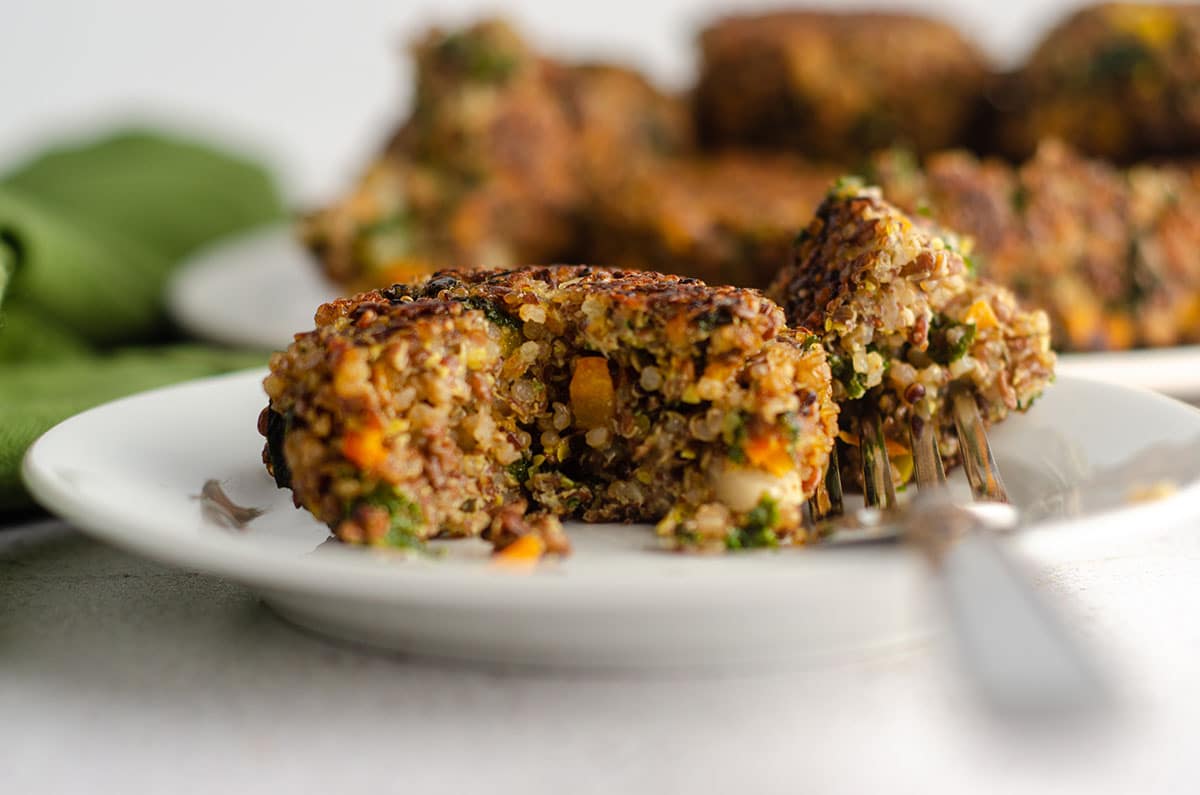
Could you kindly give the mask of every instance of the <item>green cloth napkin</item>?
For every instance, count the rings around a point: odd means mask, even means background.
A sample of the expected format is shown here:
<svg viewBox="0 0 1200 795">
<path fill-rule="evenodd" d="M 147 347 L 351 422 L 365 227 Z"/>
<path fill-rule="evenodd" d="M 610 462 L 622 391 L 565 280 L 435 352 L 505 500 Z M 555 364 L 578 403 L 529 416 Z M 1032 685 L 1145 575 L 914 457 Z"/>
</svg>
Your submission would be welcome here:
<svg viewBox="0 0 1200 795">
<path fill-rule="evenodd" d="M 282 203 L 271 179 L 260 166 L 202 144 L 146 132 L 125 132 L 101 140 L 50 151 L 0 178 L 0 512 L 24 509 L 30 504 L 18 478 L 21 456 L 36 436 L 60 420 L 103 401 L 159 385 L 264 363 L 265 354 L 177 343 L 164 315 L 163 290 L 173 268 L 185 256 L 210 241 L 283 217 Z"/>
</svg>

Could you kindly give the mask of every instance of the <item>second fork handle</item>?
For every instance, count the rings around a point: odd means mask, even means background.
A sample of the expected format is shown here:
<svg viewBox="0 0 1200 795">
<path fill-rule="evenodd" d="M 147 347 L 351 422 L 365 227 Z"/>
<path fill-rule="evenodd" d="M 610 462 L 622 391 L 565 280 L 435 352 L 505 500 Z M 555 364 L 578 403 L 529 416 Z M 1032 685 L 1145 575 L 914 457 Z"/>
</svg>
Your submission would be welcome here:
<svg viewBox="0 0 1200 795">
<path fill-rule="evenodd" d="M 1083 651 L 1076 645 L 1058 615 L 1045 604 L 1026 576 L 989 533 L 975 529 L 967 532 L 945 549 L 937 566 L 959 649 L 969 672 L 989 704 L 1000 712 L 1043 715 L 1094 712 L 1104 708 L 1109 700 L 1106 684 Z"/>
</svg>

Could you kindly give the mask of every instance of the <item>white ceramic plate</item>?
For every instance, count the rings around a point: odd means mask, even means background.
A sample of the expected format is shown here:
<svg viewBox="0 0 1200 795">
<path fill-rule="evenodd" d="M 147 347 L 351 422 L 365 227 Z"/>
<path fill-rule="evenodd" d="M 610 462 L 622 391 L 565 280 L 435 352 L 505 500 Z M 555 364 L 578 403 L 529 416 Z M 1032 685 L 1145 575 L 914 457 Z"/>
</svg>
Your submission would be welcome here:
<svg viewBox="0 0 1200 795">
<path fill-rule="evenodd" d="M 711 557 L 684 556 L 658 551 L 648 526 L 569 526 L 576 553 L 525 575 L 495 568 L 480 542 L 447 542 L 444 556 L 413 559 L 330 543 L 325 528 L 291 505 L 289 492 L 277 490 L 260 463 L 262 441 L 254 427 L 263 403 L 259 371 L 197 381 L 116 401 L 69 419 L 39 438 L 23 462 L 26 484 L 44 506 L 101 539 L 164 562 L 214 573 L 256 588 L 283 616 L 335 636 L 429 655 L 505 661 L 602 666 L 715 665 L 778 661 L 895 647 L 927 632 L 932 624 L 919 598 L 926 576 L 920 562 L 899 546 L 886 544 L 780 550 Z M 1044 563 L 1111 554 L 1148 543 L 1174 520 L 1200 514 L 1200 411 L 1152 393 L 1064 378 L 1028 413 L 995 429 L 995 448 L 1013 500 L 1040 523 L 1013 538 L 1021 551 Z M 267 510 L 244 531 L 232 531 L 206 520 L 196 496 L 209 478 L 219 479 L 234 502 Z M 1129 469 L 1143 473 L 1146 483 L 1171 479 L 1181 488 L 1173 497 L 1132 507 L 1124 503 Z M 1190 440 L 1191 447 L 1164 452 L 1163 446 Z M 1103 472 L 1120 473 L 1120 484 L 1105 479 Z"/>
<path fill-rule="evenodd" d="M 338 295 L 337 287 L 323 278 L 311 257 L 295 240 L 290 226 L 280 225 L 254 232 L 207 249 L 181 267 L 168 292 L 168 306 L 177 323 L 197 337 L 236 346 L 278 349 L 290 343 L 293 333 L 311 328 L 316 306 Z M 1060 357 L 1059 374 L 1156 390 L 1182 399 L 1200 399 L 1200 346 L 1184 346 L 1166 349 L 1092 354 L 1068 354 Z"/>
</svg>

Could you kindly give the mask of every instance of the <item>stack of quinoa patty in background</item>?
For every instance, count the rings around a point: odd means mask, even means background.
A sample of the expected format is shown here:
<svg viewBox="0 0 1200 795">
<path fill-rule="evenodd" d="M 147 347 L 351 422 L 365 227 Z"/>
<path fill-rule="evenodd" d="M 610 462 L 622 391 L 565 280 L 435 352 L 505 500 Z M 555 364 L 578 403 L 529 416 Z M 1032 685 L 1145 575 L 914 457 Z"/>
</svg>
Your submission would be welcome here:
<svg viewBox="0 0 1200 795">
<path fill-rule="evenodd" d="M 853 461 L 854 406 L 867 401 L 881 412 L 896 482 L 910 476 L 907 422 L 914 414 L 939 422 L 939 446 L 950 463 L 958 454 L 941 406 L 950 383 L 970 384 L 988 423 L 1029 406 L 1053 376 L 1055 346 L 1073 351 L 1200 342 L 1200 172 L 1187 160 L 1200 146 L 1200 7 L 1106 5 L 1083 9 L 1052 31 L 1023 68 L 1001 75 L 970 42 L 946 24 L 902 14 L 783 12 L 719 20 L 702 33 L 699 82 L 685 97 L 663 93 L 631 69 L 544 57 L 500 20 L 426 35 L 415 47 L 417 86 L 415 108 L 348 196 L 304 218 L 299 232 L 334 280 L 349 289 L 386 288 L 322 307 L 317 328 L 274 359 L 262 427 L 269 440 L 264 456 L 280 482 L 346 541 L 404 546 L 441 534 L 486 536 L 501 550 L 534 536 L 538 551 L 565 549 L 557 519 L 653 521 L 676 548 L 718 549 L 803 542 L 796 508 L 810 496 L 836 436 Z M 519 267 L 557 262 L 592 262 L 649 273 L 584 269 Z M 783 313 L 752 291 L 710 286 L 768 288 Z"/>
<path fill-rule="evenodd" d="M 1050 32 L 1021 69 L 1000 74 L 974 45 L 945 23 L 903 14 L 788 11 L 719 20 L 701 33 L 699 81 L 685 96 L 670 95 L 626 67 L 568 62 L 540 55 L 507 24 L 493 20 L 451 32 L 432 30 L 414 46 L 417 92 L 414 110 L 348 196 L 305 218 L 300 233 L 334 281 L 354 290 L 382 286 L 447 267 L 500 267 L 553 262 L 591 262 L 695 276 L 716 283 L 765 288 L 787 260 L 790 244 L 838 175 L 860 173 L 883 188 L 885 198 L 972 241 L 971 264 L 1052 317 L 1056 345 L 1062 350 L 1109 350 L 1200 342 L 1200 185 L 1193 158 L 1200 149 L 1200 6 L 1115 5 L 1083 8 Z"/>
</svg>

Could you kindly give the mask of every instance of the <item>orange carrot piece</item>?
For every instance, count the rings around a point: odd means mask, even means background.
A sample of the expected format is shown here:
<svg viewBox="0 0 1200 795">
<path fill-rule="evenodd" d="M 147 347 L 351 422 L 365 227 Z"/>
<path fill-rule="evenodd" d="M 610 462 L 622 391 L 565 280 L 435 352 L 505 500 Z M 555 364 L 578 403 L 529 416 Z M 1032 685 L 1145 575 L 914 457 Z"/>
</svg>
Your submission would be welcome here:
<svg viewBox="0 0 1200 795">
<path fill-rule="evenodd" d="M 383 434 L 381 430 L 372 428 L 361 430 L 350 430 L 345 433 L 342 440 L 342 452 L 345 457 L 361 469 L 366 470 L 372 470 L 384 462 L 388 454 L 383 442 Z"/>
<path fill-rule="evenodd" d="M 745 450 L 747 458 L 751 464 L 766 471 L 775 476 L 782 476 L 793 470 L 795 465 L 785 443 L 779 434 L 770 432 L 752 438 L 746 443 Z"/>
<path fill-rule="evenodd" d="M 542 538 L 535 534 L 528 534 L 519 537 L 508 545 L 494 553 L 494 561 L 498 564 L 509 566 L 525 567 L 534 565 L 542 558 L 546 550 L 546 545 Z"/>
<path fill-rule="evenodd" d="M 591 356 L 577 359 L 569 388 L 571 407 L 577 426 L 590 429 L 604 426 L 611 420 L 615 412 L 615 390 L 606 359 L 601 356 Z"/>
</svg>

